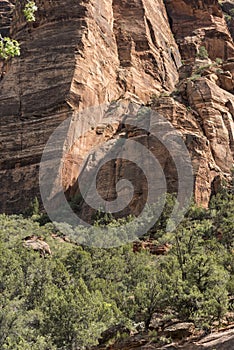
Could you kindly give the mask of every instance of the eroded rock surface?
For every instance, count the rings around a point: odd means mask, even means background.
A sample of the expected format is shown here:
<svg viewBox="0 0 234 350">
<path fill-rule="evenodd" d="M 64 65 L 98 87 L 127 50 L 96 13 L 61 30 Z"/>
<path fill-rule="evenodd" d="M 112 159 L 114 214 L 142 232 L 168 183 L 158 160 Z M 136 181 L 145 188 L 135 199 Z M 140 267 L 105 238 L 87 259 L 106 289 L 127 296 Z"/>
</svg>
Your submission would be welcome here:
<svg viewBox="0 0 234 350">
<path fill-rule="evenodd" d="M 36 1 L 39 8 L 36 23 L 26 24 L 20 8 L 16 7 L 10 33 L 21 42 L 21 56 L 3 64 L 0 86 L 0 151 L 1 200 L 0 210 L 6 212 L 18 212 L 23 210 L 35 196 L 39 196 L 38 171 L 42 152 L 49 137 L 61 122 L 72 116 L 72 124 L 66 139 L 71 148 L 64 157 L 63 168 L 63 186 L 68 198 L 80 194 L 76 184 L 82 162 L 96 145 L 102 147 L 88 166 L 95 167 L 108 151 L 108 147 L 101 145 L 105 142 L 127 137 L 149 147 L 152 138 L 143 132 L 119 124 L 101 125 L 99 115 L 92 118 L 79 118 L 79 112 L 93 106 L 100 106 L 100 116 L 104 106 L 115 114 L 115 102 L 120 100 L 127 104 L 132 100 L 141 105 L 151 102 L 151 107 L 171 122 L 180 133 L 190 151 L 195 177 L 194 189 L 197 202 L 207 205 L 212 192 L 216 192 L 219 179 L 224 176 L 228 178 L 233 162 L 233 129 L 234 107 L 233 87 L 234 67 L 232 60 L 234 53 L 234 45 L 219 3 L 215 0 L 204 1 L 178 0 L 174 1 L 166 0 L 113 0 L 75 2 L 70 0 L 48 1 Z M 115 200 L 117 180 L 127 175 L 136 187 L 135 196 L 130 208 L 136 214 L 147 193 L 147 185 L 142 174 L 136 172 L 135 168 L 125 160 L 120 160 L 108 164 L 101 169 L 97 186 L 100 193 L 107 201 Z M 177 184 L 177 175 L 169 154 L 158 145 L 156 154 L 164 171 L 169 189 L 175 191 Z M 3 27 L 9 26 L 9 1 L 2 1 L 2 18 L 8 18 Z M 205 47 L 209 57 L 197 57 L 201 46 Z M 202 73 L 190 79 L 201 66 L 206 66 Z M 89 209 L 84 205 L 79 209 L 90 216 Z M 85 131 L 82 137 L 77 137 L 76 130 Z M 223 63 L 214 64 L 216 58 L 223 59 Z"/>
<path fill-rule="evenodd" d="M 93 348 L 93 350 L 111 350 L 109 349 L 118 350 L 118 349 L 125 350 L 152 350 L 156 349 L 165 350 L 178 350 L 176 349 L 185 350 L 228 350 L 232 349 L 234 345 L 234 333 L 233 329 L 229 329 L 214 333 L 207 336 L 200 337 L 200 340 L 193 340 L 188 338 L 185 342 L 186 336 L 183 342 L 173 341 L 169 344 L 165 345 L 153 341 L 145 334 L 138 334 L 134 336 L 128 338 L 124 341 L 117 342 L 117 343 L 109 346 L 107 345 L 101 345 Z M 181 331 L 191 335 L 192 331 L 192 325 L 188 323 L 181 323 L 170 328 L 171 331 L 176 333 L 176 328 L 178 327 L 179 332 Z"/>
<path fill-rule="evenodd" d="M 220 3 L 220 4 L 222 7 L 227 24 L 230 32 L 232 36 L 233 39 L 234 37 L 234 11 L 233 13 L 234 5 L 234 1 L 232 0 L 225 0 L 221 2 Z"/>
<path fill-rule="evenodd" d="M 234 55 L 234 48 L 230 33 L 227 28 L 220 4 L 217 0 L 200 1 L 194 0 L 165 0 L 166 5 L 173 32 L 179 45 L 181 55 L 183 60 L 189 59 L 194 60 L 198 52 L 199 46 L 205 46 L 211 59 L 215 59 L 218 57 L 225 59 Z"/>
<path fill-rule="evenodd" d="M 1 19 L 0 33 L 3 37 L 9 35 L 11 21 L 14 8 L 15 1 L 13 0 L 2 0 L 0 4 L 0 21 Z"/>
<path fill-rule="evenodd" d="M 158 93 L 164 89 L 169 91 L 173 89 L 178 78 L 177 68 L 180 64 L 180 56 L 169 26 L 165 8 L 162 1 L 152 2 L 148 0 L 127 2 L 123 1 L 93 1 L 77 2 L 60 0 L 55 2 L 45 1 L 38 1 L 39 10 L 37 14 L 37 22 L 27 25 L 18 7 L 14 16 L 12 32 L 21 43 L 21 56 L 12 60 L 11 65 L 7 68 L 0 85 L 1 144 L 1 211 L 9 212 L 22 210 L 34 196 L 38 195 L 38 170 L 41 154 L 48 137 L 62 121 L 83 108 L 104 103 L 108 103 L 130 91 L 137 94 L 146 102 L 153 93 Z M 70 184 L 74 178 L 70 178 Z"/>
</svg>

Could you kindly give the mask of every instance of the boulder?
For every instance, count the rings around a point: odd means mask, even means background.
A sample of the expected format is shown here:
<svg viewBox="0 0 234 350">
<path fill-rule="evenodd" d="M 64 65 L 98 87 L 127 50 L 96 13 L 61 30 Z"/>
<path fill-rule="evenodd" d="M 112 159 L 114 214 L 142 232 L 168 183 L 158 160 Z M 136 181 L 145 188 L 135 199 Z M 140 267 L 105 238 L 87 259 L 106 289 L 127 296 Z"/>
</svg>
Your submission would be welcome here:
<svg viewBox="0 0 234 350">
<path fill-rule="evenodd" d="M 51 255 L 52 253 L 50 248 L 48 244 L 40 237 L 33 235 L 34 236 L 29 236 L 23 239 L 23 246 L 27 248 L 34 249 L 32 250 L 37 251 L 40 253 L 41 257 L 45 257 L 47 255 Z"/>
<path fill-rule="evenodd" d="M 194 333 L 195 327 L 193 323 L 189 322 L 182 322 L 171 325 L 163 330 L 164 334 L 168 337 L 170 337 L 173 339 L 181 339 L 186 338 L 190 336 Z"/>
</svg>

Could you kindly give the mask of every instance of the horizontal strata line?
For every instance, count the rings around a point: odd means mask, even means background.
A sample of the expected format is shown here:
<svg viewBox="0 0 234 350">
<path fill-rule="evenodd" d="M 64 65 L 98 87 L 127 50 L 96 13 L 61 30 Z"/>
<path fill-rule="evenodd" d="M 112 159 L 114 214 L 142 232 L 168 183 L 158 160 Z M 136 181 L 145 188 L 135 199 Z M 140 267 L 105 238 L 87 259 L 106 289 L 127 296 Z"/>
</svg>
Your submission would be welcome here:
<svg viewBox="0 0 234 350">
<path fill-rule="evenodd" d="M 82 25 L 76 29 L 80 30 L 84 30 L 88 28 L 88 24 L 84 19 L 84 17 L 77 18 L 77 16 L 70 16 L 70 17 L 63 20 L 62 22 L 63 26 L 62 26 L 64 30 L 64 24 L 65 24 L 70 28 L 72 23 L 77 24 L 77 22 L 82 22 Z M 53 20 L 52 18 L 48 23 L 48 19 L 44 19 L 45 22 L 40 23 L 38 27 L 34 28 L 33 29 L 34 32 L 37 32 L 39 30 L 51 28 L 51 29 L 58 27 L 55 25 L 59 24 L 61 27 L 61 20 L 60 18 L 56 18 Z M 26 24 L 23 25 L 17 28 L 17 38 L 20 37 L 21 32 L 23 32 L 28 28 Z M 24 38 L 25 40 L 25 36 L 24 34 Z"/>
<path fill-rule="evenodd" d="M 60 124 L 61 121 L 61 123 L 68 118 L 64 117 L 66 118 L 56 118 L 56 120 L 52 117 L 46 118 L 48 117 L 42 117 L 44 118 L 40 118 L 40 120 L 36 121 L 19 121 L 16 126 L 16 122 L 9 124 L 6 126 L 1 127 L 1 135 L 11 135 L 11 134 L 15 135 L 15 130 L 16 128 L 19 132 L 19 127 L 21 127 L 23 126 L 27 128 L 27 125 L 32 126 L 36 126 L 40 127 L 42 124 L 43 126 L 45 125 L 44 121 L 48 122 L 46 124 L 50 124 L 46 126 L 52 128 L 53 128 Z M 15 128 L 11 131 L 8 130 L 10 126 L 15 126 Z M 47 132 L 47 130 L 44 130 L 44 132 Z M 4 130 L 5 127 L 5 132 Z"/>
<path fill-rule="evenodd" d="M 22 158 L 16 158 L 10 159 L 6 161 L 0 163 L 0 171 L 15 169 L 17 168 L 15 164 L 20 163 L 20 167 L 30 166 L 35 165 L 40 163 L 41 157 L 41 153 L 37 155 L 34 154 L 30 156 Z"/>
<path fill-rule="evenodd" d="M 4 154 L 4 153 L 1 154 L 1 158 L 0 158 L 2 163 L 7 162 L 13 160 L 18 160 L 22 158 L 32 157 L 36 154 L 41 154 L 44 147 L 44 144 L 41 144 L 36 147 L 32 147 L 28 148 L 11 151 L 10 151 L 7 153 L 5 153 L 6 158 L 3 158 Z"/>
<path fill-rule="evenodd" d="M 12 132 L 10 131 L 5 130 L 5 132 L 1 132 L 2 136 L 1 135 L 0 140 L 2 140 L 8 136 L 14 135 L 12 136 L 16 137 L 16 131 L 18 131 L 20 133 L 24 132 L 24 135 L 28 134 L 35 134 L 39 132 L 46 134 L 52 130 L 53 131 L 56 127 L 56 125 L 60 125 L 60 123 L 54 123 L 46 124 L 46 125 L 42 123 L 42 124 L 30 124 L 31 128 L 26 125 L 24 126 L 26 127 L 22 128 L 22 125 L 18 125 L 18 129 L 17 126 Z M 46 130 L 41 128 L 41 125 L 42 125 L 46 126 Z M 60 121 L 63 122 L 63 121 L 64 120 Z M 36 126 L 35 127 L 35 128 L 32 127 Z"/>
<path fill-rule="evenodd" d="M 31 118 L 35 118 L 36 119 L 30 119 L 23 121 L 25 120 L 16 120 L 12 122 L 9 122 L 8 125 L 4 125 L 1 127 L 5 128 L 3 127 L 10 128 L 8 127 L 17 124 L 15 123 L 24 124 L 35 124 L 44 122 L 45 120 L 50 121 L 54 120 L 55 121 L 59 119 L 65 114 L 70 111 L 63 111 L 59 112 L 53 115 L 51 115 L 51 114 L 47 116 L 48 115 L 41 115 L 43 116 L 39 115 L 38 116 L 34 115 L 33 114 Z M 66 105 L 66 101 L 64 105 L 65 107 Z"/>
<path fill-rule="evenodd" d="M 53 91 L 56 89 L 57 89 L 59 93 L 59 89 L 63 89 L 61 90 L 64 91 L 63 97 L 61 94 L 61 98 L 64 97 L 64 101 L 65 103 L 65 99 L 68 92 L 69 94 L 71 81 L 69 79 L 69 81 L 55 85 L 49 88 L 46 88 L 39 90 L 35 92 L 27 93 L 19 97 L 17 94 L 17 96 L 13 96 L 13 100 L 14 98 L 16 102 L 19 102 L 20 98 L 22 99 L 22 97 L 24 98 L 30 96 L 36 96 L 43 93 L 48 95 L 48 92 Z M 0 106 L 4 101 L 8 102 L 6 101 L 12 100 L 12 97 L 8 97 L 10 98 L 7 98 L 0 100 Z M 67 89 L 64 89 L 64 85 L 66 87 L 67 85 Z"/>
</svg>

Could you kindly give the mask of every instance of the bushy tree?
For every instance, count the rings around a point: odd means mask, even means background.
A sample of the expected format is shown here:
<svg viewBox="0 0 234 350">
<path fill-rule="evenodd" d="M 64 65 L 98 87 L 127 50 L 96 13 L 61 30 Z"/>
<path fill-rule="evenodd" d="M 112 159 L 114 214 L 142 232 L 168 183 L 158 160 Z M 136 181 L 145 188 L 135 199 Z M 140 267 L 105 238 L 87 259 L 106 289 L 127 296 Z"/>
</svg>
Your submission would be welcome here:
<svg viewBox="0 0 234 350">
<path fill-rule="evenodd" d="M 0 215 L 0 345 L 0 349 L 65 350 L 83 348 L 97 344 L 102 332 L 120 323 L 130 328 L 140 322 L 148 328 L 153 314 L 157 312 L 169 317 L 173 316 L 183 320 L 194 321 L 198 328 L 211 328 L 216 320 L 221 323 L 229 307 L 228 301 L 234 297 L 234 262 L 232 237 L 233 194 L 223 193 L 212 200 L 210 208 L 206 210 L 192 204 L 182 223 L 171 233 L 165 232 L 166 222 L 174 202 L 169 199 L 163 216 L 148 235 L 154 238 L 154 244 L 170 243 L 171 250 L 164 256 L 151 255 L 146 249 L 134 254 L 131 244 L 109 249 L 86 247 L 52 238 L 55 232 L 59 235 L 52 223 L 42 226 L 37 222 L 33 210 L 30 217 Z M 53 254 L 48 258 L 41 258 L 38 253 L 23 247 L 23 238 L 32 235 L 38 235 L 49 244 Z M 118 228 L 120 224 L 115 220 L 110 223 L 108 219 L 107 224 Z M 105 225 L 102 220 L 99 225 Z"/>
</svg>

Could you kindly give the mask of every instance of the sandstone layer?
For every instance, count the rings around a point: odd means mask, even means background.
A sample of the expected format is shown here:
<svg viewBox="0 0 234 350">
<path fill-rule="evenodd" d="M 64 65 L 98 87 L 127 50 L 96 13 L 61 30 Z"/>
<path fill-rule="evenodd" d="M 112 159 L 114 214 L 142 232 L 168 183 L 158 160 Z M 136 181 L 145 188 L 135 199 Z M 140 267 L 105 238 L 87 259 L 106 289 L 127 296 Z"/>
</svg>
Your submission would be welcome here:
<svg viewBox="0 0 234 350">
<path fill-rule="evenodd" d="M 96 154 L 93 146 L 100 146 L 105 142 L 125 137 L 140 142 L 148 147 L 151 143 L 151 136 L 120 124 L 100 126 L 101 117 L 111 109 L 113 114 L 117 112 L 116 101 L 135 101 L 141 106 L 146 104 L 171 122 L 181 135 L 190 152 L 195 175 L 194 190 L 197 202 L 207 206 L 211 194 L 215 192 L 222 177 L 229 177 L 233 162 L 234 108 L 234 65 L 231 59 L 234 55 L 234 44 L 218 1 L 164 0 L 113 0 L 76 2 L 69 0 L 60 0 L 55 2 L 37 0 L 38 10 L 36 23 L 26 24 L 19 4 L 14 12 L 10 32 L 12 36 L 21 42 L 21 56 L 3 64 L 0 85 L 0 142 L 1 156 L 0 161 L 1 191 L 0 211 L 9 213 L 22 211 L 35 196 L 39 197 L 38 172 L 42 152 L 49 137 L 61 122 L 71 117 L 72 122 L 66 141 L 70 148 L 63 158 L 63 185 L 68 199 L 79 195 L 77 179 L 81 170 L 80 166 L 90 153 L 96 161 L 87 165 L 96 167 L 105 156 L 105 146 Z M 116 183 L 126 175 L 134 184 L 136 188 L 132 204 L 124 214 L 131 212 L 137 213 L 147 193 L 147 186 L 143 175 L 137 173 L 135 168 L 124 161 L 113 162 L 102 168 L 97 185 L 100 195 L 110 202 L 116 198 Z M 178 179 L 169 154 L 155 143 L 156 155 L 164 171 L 169 190 L 176 191 Z M 3 30 L 10 25 L 9 1 L 2 1 L 1 18 L 8 18 L 2 23 Z M 79 112 L 100 105 L 99 112 L 90 118 L 80 118 Z M 199 57 L 199 50 L 202 45 L 207 49 L 207 57 Z M 86 214 L 89 210 L 82 199 L 80 210 Z M 214 63 L 217 58 L 223 59 L 223 63 Z"/>
<path fill-rule="evenodd" d="M 0 4 L 0 17 L 1 21 L 0 34 L 3 36 L 1 37 L 8 36 L 9 34 L 10 26 L 14 9 L 14 7 L 15 1 L 13 0 L 12 1 L 6 0 L 2 0 Z"/>
<path fill-rule="evenodd" d="M 194 0 L 191 1 L 187 0 L 165 0 L 172 29 L 178 43 L 182 59 L 186 60 L 189 59 L 194 60 L 198 52 L 198 48 L 203 44 L 206 48 L 210 58 L 215 60 L 218 57 L 225 59 L 233 56 L 234 52 L 233 42 L 232 42 L 230 33 L 227 28 L 220 4 L 217 0 L 198 1 Z"/>
</svg>

